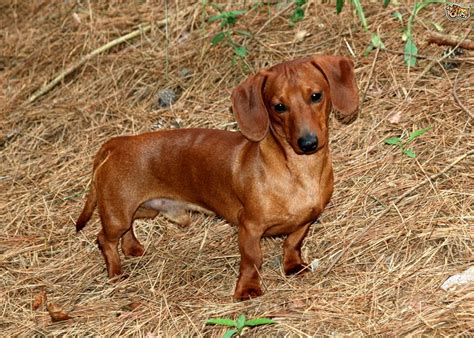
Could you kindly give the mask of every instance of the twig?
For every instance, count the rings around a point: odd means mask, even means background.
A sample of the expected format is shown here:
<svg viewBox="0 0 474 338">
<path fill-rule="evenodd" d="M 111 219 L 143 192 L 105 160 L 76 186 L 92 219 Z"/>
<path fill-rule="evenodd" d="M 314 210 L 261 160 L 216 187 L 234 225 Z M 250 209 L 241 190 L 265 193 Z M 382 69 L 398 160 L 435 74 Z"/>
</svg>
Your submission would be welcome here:
<svg viewBox="0 0 474 338">
<path fill-rule="evenodd" d="M 413 187 L 401 195 L 389 206 L 380 213 L 375 219 L 350 241 L 348 245 L 343 248 L 336 256 L 329 266 L 323 274 L 324 277 L 330 272 L 335 265 L 354 243 L 364 236 L 375 225 L 379 219 L 385 215 L 390 211 L 392 206 L 394 206 L 413 192 L 429 182 L 430 182 L 449 171 L 451 169 L 458 163 L 467 157 L 474 154 L 474 149 L 462 155 L 456 159 L 441 171 L 428 177 L 424 180 Z"/>
<path fill-rule="evenodd" d="M 108 50 L 126 41 L 134 38 L 149 31 L 152 27 L 149 25 L 145 25 L 134 31 L 118 38 L 96 49 L 82 58 L 78 61 L 56 75 L 53 80 L 52 80 L 38 90 L 28 98 L 28 102 L 31 103 L 37 100 L 37 99 L 45 94 L 61 82 L 65 77 L 73 72 L 95 56 Z"/>
<path fill-rule="evenodd" d="M 95 56 L 108 50 L 124 42 L 132 39 L 151 30 L 152 25 L 148 24 L 143 24 L 138 29 L 116 39 L 104 45 L 88 54 L 75 63 L 70 66 L 56 75 L 53 80 L 52 80 L 38 90 L 28 98 L 28 102 L 31 103 L 35 101 L 40 97 L 45 94 L 57 85 L 67 76 L 83 65 L 89 60 Z M 159 21 L 154 24 L 159 27 L 164 26 L 167 22 L 168 18 Z M 183 13 L 185 16 L 190 10 L 184 10 L 177 14 Z"/>
<path fill-rule="evenodd" d="M 453 96 L 458 105 L 467 113 L 469 114 L 472 119 L 474 119 L 474 113 L 470 111 L 467 107 L 465 107 L 459 98 L 457 94 L 457 86 L 459 78 L 459 74 L 461 73 L 462 65 L 461 66 L 456 76 L 455 81 L 453 85 Z"/>
<path fill-rule="evenodd" d="M 464 49 L 474 50 L 474 41 L 467 39 L 463 39 L 455 36 L 442 34 L 434 32 L 429 32 L 429 35 L 427 40 L 427 44 L 429 44 L 433 43 L 439 45 L 456 46 L 460 47 Z"/>
<path fill-rule="evenodd" d="M 271 22 L 285 12 L 294 5 L 294 2 L 291 2 L 291 3 L 278 12 L 272 17 L 263 24 L 260 28 L 254 35 L 254 36 L 258 36 L 266 27 Z"/>
<path fill-rule="evenodd" d="M 374 58 L 369 75 L 366 86 L 365 87 L 363 95 L 361 102 L 361 106 L 362 106 L 365 100 L 370 83 L 375 67 L 378 57 L 380 49 L 381 48 L 377 48 L 375 54 Z"/>
<path fill-rule="evenodd" d="M 455 49 L 464 41 L 469 34 L 473 28 L 469 28 L 469 29 L 465 34 L 462 39 L 462 40 L 458 41 L 458 43 L 450 52 L 445 55 L 444 54 L 441 58 L 432 60 L 423 70 L 420 75 L 418 75 L 416 79 L 413 81 L 411 86 L 407 93 L 404 101 L 407 101 L 415 85 L 436 63 L 439 63 L 453 54 Z"/>
</svg>

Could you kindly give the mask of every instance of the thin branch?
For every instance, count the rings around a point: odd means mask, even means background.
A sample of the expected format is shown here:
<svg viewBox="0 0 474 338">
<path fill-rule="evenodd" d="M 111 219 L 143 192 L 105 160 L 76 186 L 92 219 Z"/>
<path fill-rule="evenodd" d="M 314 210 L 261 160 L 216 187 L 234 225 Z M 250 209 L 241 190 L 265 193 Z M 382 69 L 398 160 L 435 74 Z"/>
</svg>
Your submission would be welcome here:
<svg viewBox="0 0 474 338">
<path fill-rule="evenodd" d="M 141 35 L 146 33 L 151 30 L 152 25 L 148 24 L 142 24 L 138 29 L 116 39 L 102 46 L 83 57 L 78 61 L 74 63 L 62 71 L 58 73 L 51 81 L 39 89 L 27 99 L 30 104 L 35 101 L 42 96 L 48 92 L 62 81 L 64 80 L 64 78 L 76 70 L 83 65 L 88 61 L 97 55 L 102 53 L 116 46 L 134 38 Z M 158 27 L 161 27 L 167 24 L 168 17 L 164 19 L 159 21 L 153 24 Z M 190 10 L 184 10 L 177 14 L 187 15 Z"/>
<path fill-rule="evenodd" d="M 453 91 L 452 93 L 454 98 L 457 103 L 465 112 L 469 114 L 472 119 L 474 119 L 474 113 L 471 111 L 465 106 L 463 104 L 459 98 L 457 94 L 457 86 L 459 78 L 459 74 L 461 73 L 462 65 L 461 66 L 456 76 L 455 81 L 453 85 Z"/>
<path fill-rule="evenodd" d="M 51 81 L 39 89 L 27 99 L 30 104 L 35 101 L 42 96 L 48 92 L 62 81 L 65 77 L 73 72 L 95 56 L 104 52 L 124 42 L 134 38 L 149 31 L 152 27 L 149 25 L 145 25 L 134 31 L 118 38 L 96 49 L 68 67 L 62 71 L 57 74 Z"/>
<path fill-rule="evenodd" d="M 427 40 L 427 44 L 429 44 L 433 43 L 439 45 L 456 46 L 460 47 L 464 49 L 474 50 L 474 41 L 468 39 L 464 39 L 456 36 L 442 34 L 434 32 L 429 32 L 429 35 Z"/>
</svg>

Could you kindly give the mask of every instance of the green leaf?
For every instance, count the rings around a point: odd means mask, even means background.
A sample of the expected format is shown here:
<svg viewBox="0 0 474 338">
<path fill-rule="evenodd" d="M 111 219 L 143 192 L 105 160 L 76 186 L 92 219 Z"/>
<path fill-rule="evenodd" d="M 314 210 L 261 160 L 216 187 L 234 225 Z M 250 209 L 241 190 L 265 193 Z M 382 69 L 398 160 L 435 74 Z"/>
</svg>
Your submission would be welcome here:
<svg viewBox="0 0 474 338">
<path fill-rule="evenodd" d="M 412 40 L 409 36 L 405 44 L 404 53 L 405 53 L 404 58 L 406 64 L 410 67 L 416 66 L 416 62 L 417 58 L 416 59 L 418 49 Z"/>
<path fill-rule="evenodd" d="M 426 128 L 414 131 L 413 132 L 409 134 L 409 138 L 408 138 L 407 142 L 410 142 L 416 138 L 424 134 L 428 131 L 432 129 L 432 127 L 431 126 Z"/>
<path fill-rule="evenodd" d="M 213 45 L 216 45 L 222 41 L 225 37 L 225 32 L 220 32 L 214 36 L 211 41 L 212 46 Z"/>
<path fill-rule="evenodd" d="M 296 8 L 293 14 L 290 18 L 290 20 L 294 23 L 295 23 L 302 20 L 304 17 L 304 10 L 302 8 L 298 7 L 299 8 Z"/>
<path fill-rule="evenodd" d="M 402 23 L 403 23 L 403 21 L 402 14 L 398 11 L 396 11 L 392 13 L 392 16 L 396 18 Z"/>
<path fill-rule="evenodd" d="M 206 325 L 219 325 L 226 326 L 235 327 L 236 324 L 234 320 L 229 319 L 225 318 L 212 318 L 214 319 L 209 319 L 206 321 Z"/>
<path fill-rule="evenodd" d="M 221 23 L 221 26 L 224 27 L 228 25 L 229 26 L 233 26 L 237 21 L 237 17 L 235 16 L 227 16 L 229 17 L 225 17 Z"/>
<path fill-rule="evenodd" d="M 359 17 L 359 19 L 365 31 L 368 31 L 368 26 L 362 6 L 360 1 L 358 0 L 353 0 L 354 5 L 356 9 L 356 11 Z"/>
<path fill-rule="evenodd" d="M 377 48 L 384 49 L 385 47 L 382 41 L 381 40 L 380 36 L 376 34 L 372 34 L 371 38 L 371 42 L 374 47 Z"/>
<path fill-rule="evenodd" d="M 365 50 L 363 55 L 365 56 L 363 57 L 367 57 L 371 51 L 375 48 L 373 44 L 371 43 L 370 43 Z"/>
<path fill-rule="evenodd" d="M 406 155 L 411 158 L 415 158 L 416 156 L 416 155 L 413 151 L 412 149 L 405 149 L 404 148 L 403 153 Z"/>
<path fill-rule="evenodd" d="M 295 2 L 296 6 L 300 7 L 304 5 L 306 2 L 306 0 L 295 0 Z"/>
<path fill-rule="evenodd" d="M 233 11 L 223 12 L 219 14 L 208 18 L 208 22 L 213 22 L 218 20 L 222 20 L 222 23 L 228 24 L 232 24 L 236 22 L 238 16 L 246 13 L 246 11 L 244 10 L 235 10 Z"/>
<path fill-rule="evenodd" d="M 436 22 L 431 22 L 432 24 L 438 32 L 443 32 L 444 30 L 444 29 L 441 24 L 440 24 Z"/>
<path fill-rule="evenodd" d="M 223 12 L 222 14 L 227 17 L 236 17 L 242 15 L 246 13 L 246 10 L 232 10 L 234 11 Z"/>
<path fill-rule="evenodd" d="M 235 48 L 234 49 L 234 53 L 239 56 L 243 58 L 246 57 L 247 53 L 247 50 L 245 46 L 240 46 Z"/>
<path fill-rule="evenodd" d="M 222 12 L 221 14 L 220 14 L 213 16 L 212 16 L 208 18 L 208 22 L 213 22 L 221 19 L 225 17 L 224 16 Z"/>
<path fill-rule="evenodd" d="M 401 143 L 401 138 L 399 137 L 391 137 L 386 139 L 385 138 L 384 143 L 391 145 L 400 145 Z"/>
<path fill-rule="evenodd" d="M 237 319 L 235 322 L 236 322 L 236 325 L 235 325 L 238 332 L 240 332 L 243 328 L 244 327 L 246 318 L 245 315 L 241 314 Z"/>
<path fill-rule="evenodd" d="M 237 330 L 233 329 L 231 329 L 227 331 L 226 332 L 223 336 L 223 338 L 230 338 L 234 336 L 237 332 Z"/>
<path fill-rule="evenodd" d="M 384 0 L 383 7 L 385 8 L 389 5 L 390 1 L 391 0 Z"/>
<path fill-rule="evenodd" d="M 342 11 L 344 4 L 344 0 L 337 0 L 336 3 L 336 13 L 338 14 Z"/>
<path fill-rule="evenodd" d="M 254 318 L 256 319 L 251 319 L 246 321 L 244 326 L 252 327 L 262 325 L 276 324 L 276 322 L 271 319 L 267 318 Z"/>
<path fill-rule="evenodd" d="M 252 33 L 248 31 L 244 30 L 237 30 L 234 32 L 240 35 L 248 37 L 252 37 Z"/>
</svg>

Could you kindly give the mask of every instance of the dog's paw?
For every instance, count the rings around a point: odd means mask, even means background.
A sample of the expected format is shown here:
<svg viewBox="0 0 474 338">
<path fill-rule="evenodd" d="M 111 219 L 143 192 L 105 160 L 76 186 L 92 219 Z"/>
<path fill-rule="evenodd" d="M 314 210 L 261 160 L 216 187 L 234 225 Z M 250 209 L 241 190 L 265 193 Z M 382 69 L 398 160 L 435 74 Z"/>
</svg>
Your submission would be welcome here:
<svg viewBox="0 0 474 338">
<path fill-rule="evenodd" d="M 308 272 L 308 267 L 306 264 L 302 263 L 303 264 L 296 264 L 289 266 L 285 266 L 284 269 L 286 275 L 294 275 L 298 274 L 299 275 Z"/>
<path fill-rule="evenodd" d="M 123 247 L 122 250 L 125 256 L 131 256 L 136 257 L 143 256 L 145 252 L 143 245 L 140 245 L 142 244 L 131 247 Z"/>
<path fill-rule="evenodd" d="M 263 292 L 259 286 L 255 287 L 252 287 L 242 288 L 242 290 L 236 290 L 234 294 L 234 299 L 238 301 L 243 301 L 248 300 L 260 296 L 264 293 Z"/>
</svg>

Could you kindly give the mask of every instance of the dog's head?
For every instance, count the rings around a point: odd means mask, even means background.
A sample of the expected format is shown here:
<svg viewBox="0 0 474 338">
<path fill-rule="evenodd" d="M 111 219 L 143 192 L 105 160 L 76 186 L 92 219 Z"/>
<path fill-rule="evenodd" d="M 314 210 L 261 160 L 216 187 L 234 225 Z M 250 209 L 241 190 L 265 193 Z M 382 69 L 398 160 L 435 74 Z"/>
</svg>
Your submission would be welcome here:
<svg viewBox="0 0 474 338">
<path fill-rule="evenodd" d="M 356 118 L 358 109 L 359 100 L 357 87 L 354 75 L 354 66 L 353 61 L 345 57 L 333 56 L 314 56 L 314 57 L 285 62 L 264 70 L 250 77 L 234 89 L 232 96 L 233 111 L 242 133 L 248 139 L 255 142 L 262 140 L 267 134 L 270 128 L 277 137 L 285 139 L 298 154 L 312 154 L 327 144 L 327 123 L 331 105 L 335 108 L 337 118 L 344 123 L 350 123 Z"/>
</svg>

